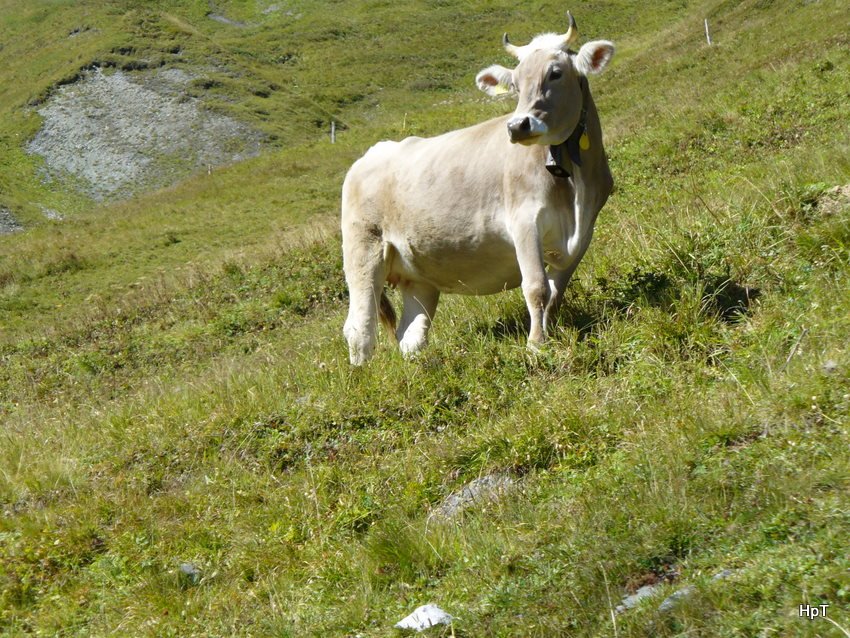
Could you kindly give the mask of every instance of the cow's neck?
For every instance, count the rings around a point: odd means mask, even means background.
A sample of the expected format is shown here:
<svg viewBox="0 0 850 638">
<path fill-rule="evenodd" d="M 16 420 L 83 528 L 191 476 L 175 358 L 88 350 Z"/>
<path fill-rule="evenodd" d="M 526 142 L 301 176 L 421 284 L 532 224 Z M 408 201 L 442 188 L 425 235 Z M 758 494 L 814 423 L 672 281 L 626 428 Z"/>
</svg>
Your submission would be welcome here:
<svg viewBox="0 0 850 638">
<path fill-rule="evenodd" d="M 561 178 L 570 178 L 571 174 L 568 162 L 578 167 L 582 165 L 581 150 L 589 149 L 589 139 L 587 135 L 587 107 L 588 103 L 587 92 L 587 79 L 582 75 L 579 80 L 582 97 L 582 103 L 579 121 L 576 127 L 569 137 L 562 144 L 549 146 L 546 158 L 545 168 L 554 176 Z"/>
</svg>

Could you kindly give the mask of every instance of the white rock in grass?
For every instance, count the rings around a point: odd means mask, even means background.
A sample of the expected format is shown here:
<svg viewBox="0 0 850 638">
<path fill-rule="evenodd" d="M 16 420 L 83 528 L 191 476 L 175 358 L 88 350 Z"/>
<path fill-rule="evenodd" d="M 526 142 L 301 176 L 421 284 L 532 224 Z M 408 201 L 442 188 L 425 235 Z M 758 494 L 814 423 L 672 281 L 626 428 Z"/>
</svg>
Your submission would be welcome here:
<svg viewBox="0 0 850 638">
<path fill-rule="evenodd" d="M 431 627 L 441 624 L 450 625 L 453 619 L 452 616 L 447 613 L 434 604 L 428 604 L 419 607 L 406 617 L 397 623 L 395 627 L 401 629 L 410 629 L 418 631 L 423 631 Z"/>
</svg>

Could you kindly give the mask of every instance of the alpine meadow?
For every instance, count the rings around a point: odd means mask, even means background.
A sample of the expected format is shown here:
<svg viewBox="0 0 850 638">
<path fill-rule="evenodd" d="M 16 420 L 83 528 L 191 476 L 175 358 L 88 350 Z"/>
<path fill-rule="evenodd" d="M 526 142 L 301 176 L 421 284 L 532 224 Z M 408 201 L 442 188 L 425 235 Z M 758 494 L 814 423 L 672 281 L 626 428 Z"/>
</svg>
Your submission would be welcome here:
<svg viewBox="0 0 850 638">
<path fill-rule="evenodd" d="M 401 636 L 395 624 L 422 605 L 437 605 L 454 619 L 422 633 L 435 636 L 850 637 L 850 12 L 846 0 L 611 0 L 563 2 L 487 0 L 0 0 L 0 634 L 12 636 Z M 433 136 L 514 112 L 515 97 L 485 95 L 474 85 L 477 72 L 491 65 L 517 66 L 501 45 L 504 31 L 519 46 L 543 32 L 566 32 L 570 9 L 583 42 L 610 39 L 617 49 L 604 74 L 589 76 L 615 188 L 596 221 L 594 236 L 541 347 L 529 350 L 529 313 L 520 289 L 487 296 L 444 295 L 425 348 L 407 360 L 383 329 L 371 361 L 352 367 L 343 328 L 348 307 L 340 234 L 341 187 L 350 166 L 378 141 Z M 388 288 L 389 301 L 400 309 L 401 294 Z"/>
</svg>

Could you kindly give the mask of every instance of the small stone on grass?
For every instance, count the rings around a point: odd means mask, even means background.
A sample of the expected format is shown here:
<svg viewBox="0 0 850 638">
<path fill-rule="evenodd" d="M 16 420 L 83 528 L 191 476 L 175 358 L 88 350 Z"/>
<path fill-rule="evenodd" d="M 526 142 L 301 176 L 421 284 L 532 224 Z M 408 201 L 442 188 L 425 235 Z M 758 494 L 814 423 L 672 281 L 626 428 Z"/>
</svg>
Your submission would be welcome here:
<svg viewBox="0 0 850 638">
<path fill-rule="evenodd" d="M 452 623 L 453 617 L 434 604 L 427 604 L 417 608 L 409 615 L 394 625 L 396 628 L 414 630 L 420 632 L 437 625 L 442 624 L 448 625 Z"/>
<path fill-rule="evenodd" d="M 182 586 L 195 586 L 199 584 L 202 574 L 199 568 L 191 563 L 186 562 L 179 564 L 179 578 Z"/>
</svg>

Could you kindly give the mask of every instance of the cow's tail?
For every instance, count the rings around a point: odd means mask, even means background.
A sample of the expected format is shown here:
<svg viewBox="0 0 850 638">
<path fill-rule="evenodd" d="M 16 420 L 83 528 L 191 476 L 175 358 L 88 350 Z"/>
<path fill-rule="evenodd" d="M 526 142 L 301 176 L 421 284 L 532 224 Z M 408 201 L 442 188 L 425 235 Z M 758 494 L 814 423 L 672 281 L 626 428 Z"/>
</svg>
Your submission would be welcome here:
<svg viewBox="0 0 850 638">
<path fill-rule="evenodd" d="M 379 319 L 384 327 L 390 335 L 392 339 L 396 339 L 397 316 L 393 307 L 389 299 L 386 294 L 386 290 L 382 290 L 379 305 Z"/>
</svg>

